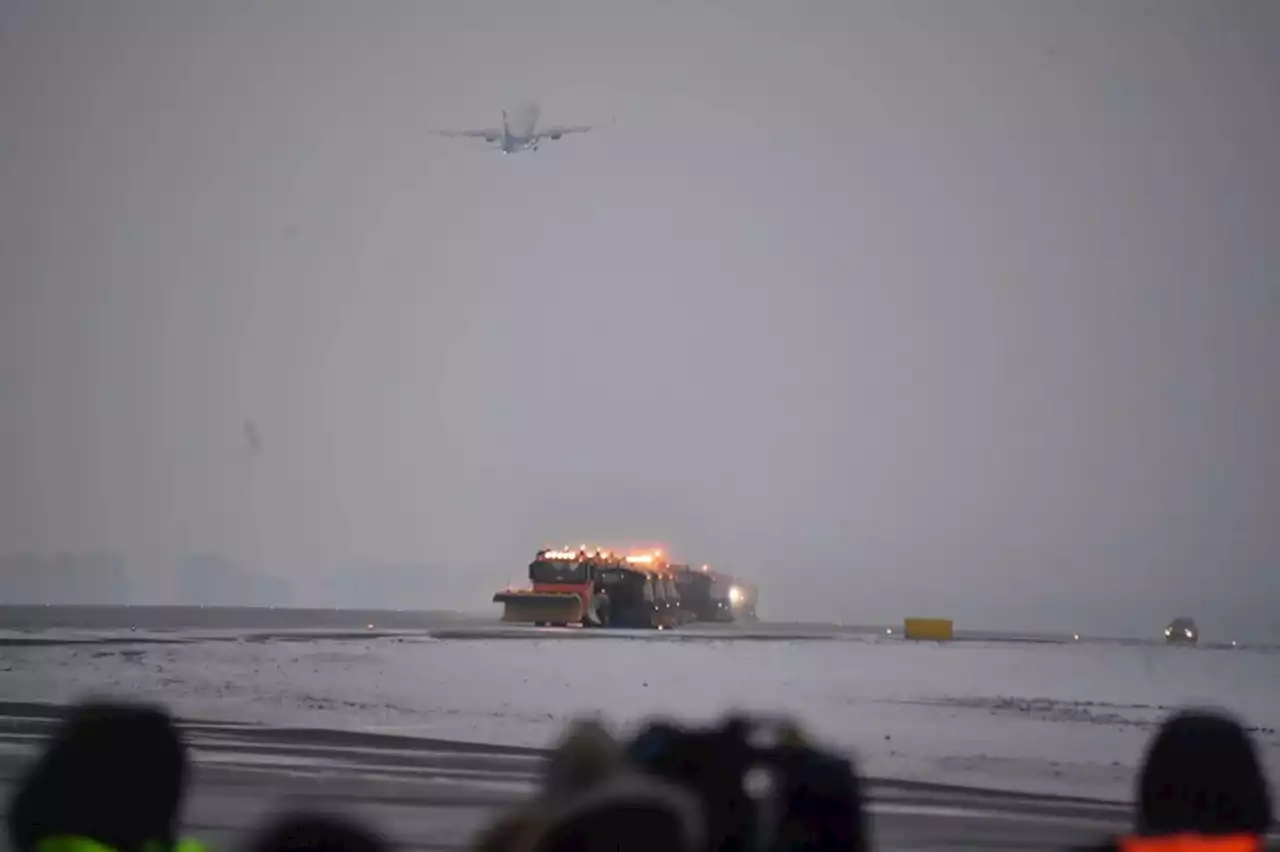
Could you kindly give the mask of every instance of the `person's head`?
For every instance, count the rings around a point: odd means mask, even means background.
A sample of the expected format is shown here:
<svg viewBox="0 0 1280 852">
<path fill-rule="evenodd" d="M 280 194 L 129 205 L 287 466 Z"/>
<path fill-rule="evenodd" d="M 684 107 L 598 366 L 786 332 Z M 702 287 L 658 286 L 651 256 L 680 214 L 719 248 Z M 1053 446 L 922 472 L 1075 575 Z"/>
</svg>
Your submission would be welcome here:
<svg viewBox="0 0 1280 852">
<path fill-rule="evenodd" d="M 1238 834 L 1266 834 L 1272 819 L 1269 789 L 1254 743 L 1240 723 L 1223 711 L 1188 710 L 1177 713 L 1165 722 L 1150 743 L 1138 781 L 1136 830 L 1142 835 L 1167 835 L 1185 833 L 1217 835 Z"/>
<path fill-rule="evenodd" d="M 248 847 L 249 852 L 387 852 L 390 846 L 381 836 L 352 820 L 326 815 L 295 813 L 276 817 L 254 835 Z"/>
<path fill-rule="evenodd" d="M 525 804 L 500 815 L 496 820 L 482 827 L 473 839 L 471 847 L 476 852 L 513 852 L 524 849 L 523 839 L 533 836 L 541 823 L 536 809 L 533 805 Z"/>
<path fill-rule="evenodd" d="M 587 789 L 620 771 L 623 766 L 622 748 L 604 726 L 595 719 L 579 719 L 571 723 L 549 757 L 544 772 L 544 795 L 555 798 Z"/>
<path fill-rule="evenodd" d="M 592 790 L 571 797 L 561 806 L 548 811 L 521 843 L 515 845 L 516 852 L 651 852 L 657 848 L 668 852 L 701 852 L 705 847 L 705 819 L 695 799 L 687 792 L 667 783 L 637 775 L 618 775 Z"/>
<path fill-rule="evenodd" d="M 164 709 L 151 705 L 106 701 L 87 701 L 73 708 L 55 729 L 46 748 L 27 773 L 10 805 L 7 828 L 11 847 L 18 852 L 33 852 L 42 840 L 54 837 L 85 837 L 124 852 L 136 852 L 148 844 L 173 845 L 189 768 L 186 747 L 174 722 Z"/>
</svg>

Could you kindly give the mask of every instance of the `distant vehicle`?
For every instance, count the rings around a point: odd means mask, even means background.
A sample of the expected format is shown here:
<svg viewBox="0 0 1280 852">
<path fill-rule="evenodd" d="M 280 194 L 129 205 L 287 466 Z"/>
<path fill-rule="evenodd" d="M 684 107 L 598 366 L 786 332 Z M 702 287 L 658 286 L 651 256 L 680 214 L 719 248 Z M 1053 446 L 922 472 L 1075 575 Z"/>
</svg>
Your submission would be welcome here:
<svg viewBox="0 0 1280 852">
<path fill-rule="evenodd" d="M 532 102 L 521 105 L 510 112 L 502 110 L 502 124 L 501 128 L 432 131 L 435 135 L 453 138 L 478 138 L 492 144 L 503 154 L 511 154 L 525 151 L 536 152 L 542 140 L 559 140 L 565 135 L 585 133 L 598 128 L 613 125 L 612 119 L 608 124 L 588 125 L 548 126 L 538 129 L 537 124 L 540 118 L 540 108 Z"/>
<path fill-rule="evenodd" d="M 735 581 L 728 590 L 728 599 L 734 621 L 758 621 L 758 616 L 756 611 L 758 598 L 758 588 L 753 584 L 740 581 Z"/>
<path fill-rule="evenodd" d="M 624 555 L 601 549 L 584 547 L 577 549 L 541 550 L 529 566 L 530 588 L 499 591 L 492 600 L 503 605 L 502 621 L 529 623 L 539 626 L 629 627 L 634 628 L 671 628 L 685 621 L 673 572 L 660 551 Z"/>
<path fill-rule="evenodd" d="M 1167 644 L 1197 644 L 1199 637 L 1199 632 L 1194 620 L 1188 617 L 1177 617 L 1166 627 L 1164 633 Z"/>
<path fill-rule="evenodd" d="M 704 565 L 696 570 L 685 564 L 670 563 L 662 550 L 621 553 L 586 546 L 539 550 L 528 567 L 529 587 L 521 589 L 508 588 L 495 594 L 492 601 L 503 605 L 502 620 L 539 626 L 566 626 L 669 629 L 692 622 L 755 621 L 755 587 Z"/>
<path fill-rule="evenodd" d="M 702 565 L 698 570 L 685 566 L 676 566 L 675 579 L 681 602 L 681 606 L 688 614 L 689 620 L 705 622 L 733 622 L 733 613 L 729 598 L 729 590 L 732 586 L 732 580 L 726 575 L 714 570 L 708 565 Z"/>
</svg>

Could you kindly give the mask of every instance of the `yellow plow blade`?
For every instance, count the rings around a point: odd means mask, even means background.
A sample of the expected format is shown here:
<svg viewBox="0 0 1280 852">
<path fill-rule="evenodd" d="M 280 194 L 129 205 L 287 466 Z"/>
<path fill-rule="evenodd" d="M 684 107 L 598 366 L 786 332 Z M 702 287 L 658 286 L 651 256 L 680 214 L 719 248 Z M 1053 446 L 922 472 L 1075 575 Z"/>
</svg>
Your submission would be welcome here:
<svg viewBox="0 0 1280 852">
<path fill-rule="evenodd" d="M 581 622 L 583 615 L 581 598 L 573 594 L 540 593 L 522 592 L 500 592 L 495 594 L 493 600 L 504 605 L 502 618 L 503 622 L 528 623 L 565 624 Z"/>
</svg>

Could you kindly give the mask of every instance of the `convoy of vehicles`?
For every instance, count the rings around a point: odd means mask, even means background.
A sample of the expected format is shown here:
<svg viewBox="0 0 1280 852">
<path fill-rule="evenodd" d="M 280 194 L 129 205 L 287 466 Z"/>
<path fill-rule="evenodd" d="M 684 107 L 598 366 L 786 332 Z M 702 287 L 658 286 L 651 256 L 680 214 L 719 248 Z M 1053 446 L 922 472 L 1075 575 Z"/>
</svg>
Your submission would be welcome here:
<svg viewBox="0 0 1280 852">
<path fill-rule="evenodd" d="M 586 546 L 539 550 L 528 568 L 529 588 L 496 592 L 492 600 L 503 605 L 502 621 L 541 626 L 649 629 L 669 629 L 691 622 L 748 622 L 757 620 L 758 587 L 703 565 L 697 568 L 670 562 L 662 550 L 622 553 Z M 1172 645 L 1196 645 L 1200 635 L 1195 620 L 1184 616 L 1173 619 L 1164 629 L 1165 642 Z"/>
<path fill-rule="evenodd" d="M 669 562 L 661 549 L 624 554 L 584 545 L 578 548 L 540 550 L 528 567 L 529 589 L 503 590 L 494 595 L 493 602 L 503 604 L 503 621 L 548 626 L 569 626 L 655 629 L 668 629 L 693 621 L 730 621 L 755 618 L 755 587 L 739 583 L 705 565 L 698 569 Z"/>
</svg>

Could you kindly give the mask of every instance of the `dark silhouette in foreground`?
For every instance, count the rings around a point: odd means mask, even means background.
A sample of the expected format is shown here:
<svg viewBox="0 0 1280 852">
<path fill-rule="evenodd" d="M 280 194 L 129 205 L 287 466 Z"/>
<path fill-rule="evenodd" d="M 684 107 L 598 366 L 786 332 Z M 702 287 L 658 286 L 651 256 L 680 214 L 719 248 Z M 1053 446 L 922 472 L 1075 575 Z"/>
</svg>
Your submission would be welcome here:
<svg viewBox="0 0 1280 852">
<path fill-rule="evenodd" d="M 388 852 L 390 845 L 375 832 L 351 820 L 331 816 L 308 814 L 290 814 L 275 818 L 254 836 L 248 845 L 248 852 Z"/>
<path fill-rule="evenodd" d="M 1150 743 L 1136 785 L 1136 803 L 1133 835 L 1110 839 L 1094 849 L 1127 852 L 1153 852 L 1194 849 L 1215 852 L 1262 849 L 1273 819 L 1269 785 L 1255 745 L 1243 725 L 1228 713 L 1214 710 L 1182 710 L 1166 720 Z"/>
<path fill-rule="evenodd" d="M 716 727 L 690 729 L 669 723 L 652 723 L 629 741 L 618 741 L 597 721 L 573 723 L 546 762 L 540 789 L 518 806 L 499 816 L 473 842 L 479 852 L 856 852 L 872 848 L 861 780 L 851 759 L 815 748 L 796 726 L 732 716 Z M 180 838 L 177 828 L 188 780 L 187 748 L 172 718 L 161 707 L 96 701 L 72 707 L 22 781 L 9 807 L 7 828 L 12 852 L 206 852 L 196 841 Z M 1217 711 L 1187 710 L 1168 718 L 1151 742 L 1137 781 L 1133 832 L 1089 847 L 1097 852 L 1262 852 L 1273 819 L 1270 791 L 1255 744 L 1237 719 Z M 356 822 L 325 814 L 279 815 L 250 837 L 246 852 L 389 852 L 389 841 Z M 1046 843 L 1053 843 L 1052 828 L 1046 825 Z"/>
<path fill-rule="evenodd" d="M 88 838 L 123 852 L 144 852 L 152 843 L 166 850 L 176 845 L 180 808 L 186 792 L 188 769 L 186 745 L 166 710 L 146 705 L 94 701 L 77 706 L 56 728 L 46 749 L 24 778 L 9 808 L 7 829 L 11 848 L 17 852 L 35 852 L 42 841 L 56 837 Z"/>
</svg>

